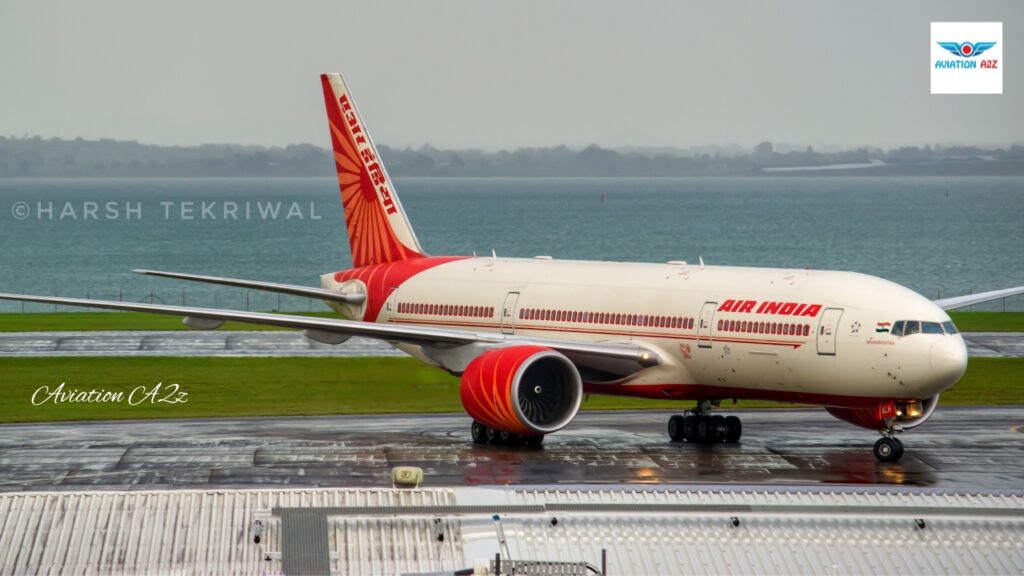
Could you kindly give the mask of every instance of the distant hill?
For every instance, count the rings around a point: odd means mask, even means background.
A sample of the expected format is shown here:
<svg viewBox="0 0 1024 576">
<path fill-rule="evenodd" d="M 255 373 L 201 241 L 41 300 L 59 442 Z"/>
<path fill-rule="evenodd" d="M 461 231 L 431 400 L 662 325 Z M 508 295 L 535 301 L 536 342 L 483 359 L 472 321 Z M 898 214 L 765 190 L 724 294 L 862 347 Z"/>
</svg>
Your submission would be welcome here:
<svg viewBox="0 0 1024 576">
<path fill-rule="evenodd" d="M 633 147 L 615 150 L 592 145 L 579 150 L 566 147 L 522 148 L 513 151 L 445 150 L 429 147 L 398 149 L 381 146 L 379 151 L 393 176 L 503 177 L 532 176 L 555 177 L 801 175 L 1024 175 L 1024 146 L 990 149 L 968 146 L 944 147 L 905 147 L 889 150 L 868 147 L 844 151 L 817 152 L 810 147 L 800 150 L 791 145 L 776 147 L 765 141 L 750 151 L 734 147 L 705 146 L 686 149 Z M 135 141 L 46 139 L 35 136 L 20 138 L 0 137 L 0 178 L 57 177 L 328 177 L 334 174 L 332 154 L 325 149 L 304 143 L 281 148 L 218 144 L 182 147 L 141 144 Z"/>
</svg>

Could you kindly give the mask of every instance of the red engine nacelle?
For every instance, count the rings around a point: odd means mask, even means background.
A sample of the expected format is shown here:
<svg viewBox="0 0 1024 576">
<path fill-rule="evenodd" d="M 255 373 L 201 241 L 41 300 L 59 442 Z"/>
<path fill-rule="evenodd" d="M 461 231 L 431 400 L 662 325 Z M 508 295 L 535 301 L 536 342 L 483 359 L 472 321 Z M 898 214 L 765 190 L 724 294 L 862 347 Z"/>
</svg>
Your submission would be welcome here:
<svg viewBox="0 0 1024 576">
<path fill-rule="evenodd" d="M 485 352 L 470 362 L 461 377 L 460 392 L 462 403 L 467 413 L 477 421 L 492 428 L 510 433 L 534 435 L 555 432 L 572 421 L 579 409 L 583 393 L 581 377 L 575 366 L 561 353 L 541 346 L 523 345 L 495 349 Z"/>
<path fill-rule="evenodd" d="M 923 423 L 931 416 L 938 404 L 939 395 L 915 402 L 906 402 L 898 401 L 872 408 L 845 408 L 827 407 L 826 409 L 830 414 L 839 419 L 860 427 L 876 430 L 883 430 L 887 428 L 886 419 L 893 418 L 898 426 L 903 429 L 911 429 Z"/>
</svg>

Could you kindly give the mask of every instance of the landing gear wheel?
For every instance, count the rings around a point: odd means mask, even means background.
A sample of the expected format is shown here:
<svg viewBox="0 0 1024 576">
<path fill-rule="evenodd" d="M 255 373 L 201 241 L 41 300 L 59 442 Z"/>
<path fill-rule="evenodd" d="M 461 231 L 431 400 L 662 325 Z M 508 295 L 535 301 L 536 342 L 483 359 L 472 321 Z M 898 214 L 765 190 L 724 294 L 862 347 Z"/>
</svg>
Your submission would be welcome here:
<svg viewBox="0 0 1024 576">
<path fill-rule="evenodd" d="M 485 436 L 488 444 L 501 444 L 500 431 L 490 427 L 487 427 Z"/>
<path fill-rule="evenodd" d="M 498 443 L 502 445 L 514 445 L 518 444 L 519 435 L 505 431 L 499 431 L 498 434 L 499 441 Z"/>
<path fill-rule="evenodd" d="M 721 415 L 716 414 L 712 416 L 714 423 L 714 434 L 712 442 L 724 441 L 725 431 L 725 417 Z"/>
<path fill-rule="evenodd" d="M 543 433 L 538 435 L 526 435 L 523 439 L 525 445 L 531 447 L 538 447 L 542 445 L 544 438 Z"/>
<path fill-rule="evenodd" d="M 724 442 L 732 444 L 737 443 L 742 435 L 742 427 L 741 420 L 735 416 L 727 416 L 724 420 L 725 433 L 724 438 Z"/>
<path fill-rule="evenodd" d="M 473 421 L 471 428 L 471 436 L 474 444 L 484 444 L 488 442 L 487 431 L 487 427 L 479 422 Z"/>
<path fill-rule="evenodd" d="M 716 439 L 716 430 L 715 421 L 712 416 L 705 415 L 697 417 L 696 430 L 697 441 L 705 444 L 714 442 Z"/>
<path fill-rule="evenodd" d="M 901 458 L 904 452 L 904 448 L 902 443 L 899 439 L 892 437 L 882 437 L 875 443 L 873 451 L 877 459 L 882 462 L 896 462 Z"/>
<path fill-rule="evenodd" d="M 698 441 L 697 432 L 697 416 L 688 415 L 683 417 L 682 426 L 682 434 L 683 438 L 686 442 L 693 443 Z"/>
<path fill-rule="evenodd" d="M 671 440 L 676 442 L 684 440 L 683 427 L 684 417 L 679 415 L 674 415 L 670 417 L 668 424 L 668 433 Z"/>
</svg>

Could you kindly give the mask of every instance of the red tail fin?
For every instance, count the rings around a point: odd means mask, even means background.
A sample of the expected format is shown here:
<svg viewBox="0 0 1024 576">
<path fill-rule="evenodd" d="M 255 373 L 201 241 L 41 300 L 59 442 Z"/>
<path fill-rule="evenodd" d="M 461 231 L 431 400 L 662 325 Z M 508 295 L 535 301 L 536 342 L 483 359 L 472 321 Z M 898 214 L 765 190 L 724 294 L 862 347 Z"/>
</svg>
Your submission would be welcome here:
<svg viewBox="0 0 1024 576">
<path fill-rule="evenodd" d="M 354 266 L 359 267 L 406 259 L 422 257 L 423 253 L 391 182 L 340 75 L 324 73 L 321 77 L 349 240 Z"/>
</svg>

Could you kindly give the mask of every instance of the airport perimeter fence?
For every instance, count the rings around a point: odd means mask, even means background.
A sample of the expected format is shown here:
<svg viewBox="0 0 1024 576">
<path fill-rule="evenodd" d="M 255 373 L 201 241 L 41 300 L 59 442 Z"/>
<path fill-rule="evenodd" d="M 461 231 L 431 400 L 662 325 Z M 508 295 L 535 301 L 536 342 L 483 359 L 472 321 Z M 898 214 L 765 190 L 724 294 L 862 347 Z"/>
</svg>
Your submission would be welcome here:
<svg viewBox="0 0 1024 576">
<path fill-rule="evenodd" d="M 133 290 L 115 289 L 32 292 L 37 295 L 76 298 L 108 300 L 127 302 L 231 309 L 236 310 L 272 312 L 317 312 L 330 310 L 325 304 L 318 299 L 237 288 L 203 286 L 196 288 L 149 290 Z M 38 313 L 99 311 L 99 310 L 59 305 L 8 301 L 0 301 L 0 313 Z M 969 307 L 963 310 L 1002 312 L 1024 311 L 1024 295 L 1017 295 Z M 957 292 L 937 289 L 924 295 L 933 299 L 958 295 Z"/>
</svg>

